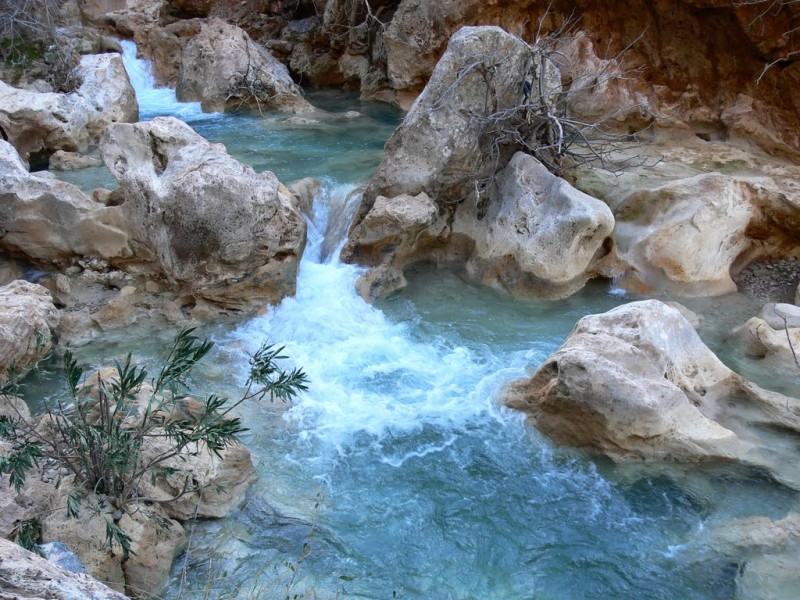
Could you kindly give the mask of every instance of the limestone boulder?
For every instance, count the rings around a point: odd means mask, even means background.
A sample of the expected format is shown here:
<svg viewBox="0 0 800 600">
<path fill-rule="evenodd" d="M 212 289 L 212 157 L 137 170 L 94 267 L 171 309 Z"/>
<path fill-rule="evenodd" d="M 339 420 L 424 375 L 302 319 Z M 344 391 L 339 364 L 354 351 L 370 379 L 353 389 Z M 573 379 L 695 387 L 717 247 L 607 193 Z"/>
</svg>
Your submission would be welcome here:
<svg viewBox="0 0 800 600">
<path fill-rule="evenodd" d="M 13 364 L 17 372 L 23 374 L 45 356 L 52 347 L 52 338 L 51 329 L 55 327 L 57 316 L 57 311 L 47 290 L 42 286 L 21 280 L 17 280 L 0 288 L 0 382 L 6 381 L 9 367 Z"/>
<path fill-rule="evenodd" d="M 754 245 L 748 231 L 759 215 L 756 187 L 745 181 L 718 173 L 710 173 L 668 182 L 649 189 L 634 191 L 613 209 L 617 219 L 616 237 L 620 256 L 634 267 L 624 283 L 634 289 L 644 287 L 647 291 L 670 292 L 686 295 L 718 295 L 736 291 L 736 286 L 731 277 L 731 266 Z"/>
<path fill-rule="evenodd" d="M 505 403 L 528 413 L 534 425 L 556 441 L 619 459 L 693 462 L 715 460 L 734 460 L 769 471 L 777 479 L 793 487 L 800 486 L 800 473 L 789 456 L 781 456 L 780 445 L 764 431 L 772 429 L 795 435 L 800 428 L 800 401 L 761 389 L 728 369 L 703 343 L 690 323 L 676 310 L 656 300 L 629 303 L 603 314 L 587 316 L 580 320 L 562 347 L 539 368 L 532 378 L 512 384 L 505 395 Z"/>
<path fill-rule="evenodd" d="M 154 485 L 149 481 L 143 481 L 142 494 L 163 501 L 177 496 L 184 490 L 188 476 L 191 484 L 201 491 L 187 494 L 173 501 L 165 502 L 162 509 L 171 517 L 182 521 L 194 518 L 221 518 L 226 516 L 242 502 L 248 489 L 256 479 L 249 451 L 242 445 L 233 445 L 216 455 L 203 444 L 190 446 L 178 456 L 161 464 L 165 467 L 175 469 L 174 473 L 158 479 Z M 155 456 L 169 449 L 157 441 L 146 444 L 142 451 L 145 456 Z"/>
<path fill-rule="evenodd" d="M 385 156 L 364 195 L 363 215 L 377 196 L 394 197 L 404 194 L 415 195 L 425 191 L 436 202 L 455 202 L 472 197 L 476 184 L 490 176 L 496 163 L 481 142 L 481 128 L 474 116 L 486 113 L 487 82 L 482 73 L 482 65 L 501 64 L 493 73 L 492 110 L 498 111 L 518 105 L 523 99 L 522 86 L 532 54 L 529 47 L 518 38 L 497 27 L 464 27 L 454 34 L 423 91 L 410 109 L 403 122 L 386 143 Z M 511 156 L 499 156 L 495 160 L 507 161 Z"/>
<path fill-rule="evenodd" d="M 113 552 L 105 546 L 107 522 L 113 522 L 114 509 L 107 505 L 101 506 L 96 498 L 92 496 L 83 500 L 78 518 L 67 518 L 64 509 L 52 512 L 41 519 L 41 539 L 43 543 L 60 542 L 78 556 L 89 574 L 93 577 L 104 582 L 115 590 L 125 592 L 125 580 L 119 546 Z M 66 507 L 66 496 L 62 495 L 59 503 L 60 507 Z M 65 488 L 62 492 L 67 493 Z"/>
<path fill-rule="evenodd" d="M 56 503 L 59 497 L 56 487 L 53 483 L 45 481 L 33 474 L 29 474 L 24 485 L 18 493 L 10 481 L 8 475 L 0 476 L 0 539 L 14 539 L 16 527 L 22 522 L 42 515 L 56 508 Z M 14 420 L 22 418 L 30 419 L 27 407 L 21 399 L 0 396 L 0 415 L 6 416 Z M 0 457 L 13 450 L 11 444 L 0 439 Z"/>
<path fill-rule="evenodd" d="M 80 256 L 110 257 L 128 255 L 128 237 L 122 213 L 118 207 L 106 207 L 92 201 L 76 187 L 67 183 L 29 173 L 15 149 L 7 142 L 0 140 L 0 249 L 13 255 L 24 257 L 38 264 L 65 266 L 74 258 Z"/>
<path fill-rule="evenodd" d="M 267 302 L 274 303 L 295 291 L 297 267 L 305 242 L 306 227 L 303 218 L 294 206 L 294 197 L 271 172 L 257 173 L 229 156 L 222 145 L 209 143 L 185 124 L 173 118 L 158 118 L 144 123 L 110 125 L 100 144 L 104 161 L 118 180 L 125 200 L 121 207 L 127 219 L 135 259 L 127 263 L 127 269 L 161 277 L 186 293 L 229 307 L 246 307 Z"/>
<path fill-rule="evenodd" d="M 85 152 L 90 141 L 88 126 L 91 120 L 91 110 L 82 97 L 76 94 L 44 93 L 14 88 L 0 81 L 0 137 L 13 145 L 25 161 L 43 155 L 48 155 L 57 150 L 63 150 L 75 152 Z"/>
<path fill-rule="evenodd" d="M 425 192 L 413 196 L 404 193 L 394 198 L 378 196 L 369 211 L 351 233 L 346 251 L 361 264 L 373 265 L 388 264 L 401 268 L 414 260 L 414 255 L 419 249 L 419 242 L 421 234 L 438 222 L 438 210 L 436 205 Z"/>
<path fill-rule="evenodd" d="M 502 172 L 498 174 L 485 216 L 480 219 L 473 203 L 465 203 L 457 208 L 453 229 L 454 235 L 465 235 L 475 243 L 467 264 L 468 272 L 474 280 L 521 295 L 549 298 L 565 297 L 580 289 L 589 278 L 596 274 L 597 260 L 608 254 L 612 243 L 609 237 L 614 227 L 614 217 L 606 204 L 576 189 L 563 179 L 551 174 L 539 161 L 527 154 L 517 152 Z"/>
<path fill-rule="evenodd" d="M 122 515 L 118 523 L 119 527 L 132 538 L 131 548 L 134 553 L 122 565 L 125 581 L 126 592 L 132 597 L 147 597 L 161 589 L 168 578 L 172 564 L 177 557 L 185 550 L 187 537 L 183 526 L 177 521 L 170 518 L 159 506 L 138 506 Z"/>
<path fill-rule="evenodd" d="M 5 539 L 0 539 L 0 578 L 3 582 L 3 587 L 13 591 L 13 598 L 46 598 L 54 600 L 70 600 L 81 598 L 96 600 L 126 600 L 126 596 L 113 590 L 90 576 L 65 570 L 47 560 L 36 555 Z"/>
<path fill-rule="evenodd" d="M 83 82 L 76 93 L 85 100 L 91 111 L 89 121 L 87 125 L 89 133 L 96 140 L 108 124 L 116 122 L 138 122 L 138 105 L 135 91 L 131 84 L 120 55 L 116 53 L 82 55 L 77 70 Z"/>
<path fill-rule="evenodd" d="M 315 110 L 304 98 L 301 90 L 292 80 L 286 67 L 271 55 L 269 51 L 252 40 L 245 31 L 218 18 L 212 18 L 202 24 L 199 34 L 186 43 L 176 87 L 177 98 L 182 101 L 200 101 L 204 111 L 222 111 L 227 109 L 250 108 L 298 113 L 310 112 Z"/>
<path fill-rule="evenodd" d="M 79 557 L 89 574 L 119 591 L 124 591 L 134 597 L 145 597 L 159 590 L 167 579 L 172 562 L 185 548 L 186 533 L 180 523 L 168 517 L 159 506 L 132 505 L 128 511 L 115 512 L 114 508 L 92 494 L 83 498 L 79 515 L 73 518 L 66 517 L 63 508 L 66 504 L 66 489 L 62 491 L 61 509 L 43 517 L 41 537 L 43 542 L 60 542 Z M 106 545 L 106 528 L 108 522 L 114 522 L 131 540 L 131 554 L 124 561 L 122 550 L 115 542 L 113 550 Z"/>
<path fill-rule="evenodd" d="M 582 287 L 588 279 L 604 272 L 613 244 L 610 236 L 614 227 L 614 217 L 606 204 L 574 188 L 564 180 L 553 175 L 535 158 L 519 152 L 499 174 L 487 194 L 487 203 L 482 207 L 467 201 L 452 209 L 440 209 L 425 192 L 414 196 L 403 194 L 393 198 L 378 196 L 371 208 L 351 232 L 344 252 L 355 262 L 381 268 L 380 272 L 363 278 L 359 285 L 363 297 L 374 299 L 403 285 L 402 269 L 417 262 L 465 264 L 467 275 L 476 282 L 502 289 L 520 297 L 560 298 L 570 295 Z"/>
<path fill-rule="evenodd" d="M 356 290 L 363 299 L 370 304 L 381 298 L 385 297 L 396 291 L 403 289 L 407 284 L 403 271 L 396 267 L 389 265 L 380 265 L 371 269 L 359 277 L 356 282 Z"/>
<path fill-rule="evenodd" d="M 749 271 L 764 271 L 752 263 L 772 263 L 779 260 L 787 278 L 793 278 L 793 262 L 800 240 L 800 170 L 795 164 L 770 156 L 753 146 L 742 148 L 722 142 L 707 142 L 688 131 L 680 133 L 672 131 L 642 150 L 640 166 L 632 166 L 620 174 L 597 169 L 575 169 L 576 186 L 607 203 L 615 216 L 615 250 L 620 258 L 617 283 L 631 291 L 650 295 L 666 293 L 688 296 L 707 296 L 728 293 L 740 286 L 739 291 L 765 297 L 788 297 L 777 278 L 770 284 L 759 285 Z"/>
</svg>

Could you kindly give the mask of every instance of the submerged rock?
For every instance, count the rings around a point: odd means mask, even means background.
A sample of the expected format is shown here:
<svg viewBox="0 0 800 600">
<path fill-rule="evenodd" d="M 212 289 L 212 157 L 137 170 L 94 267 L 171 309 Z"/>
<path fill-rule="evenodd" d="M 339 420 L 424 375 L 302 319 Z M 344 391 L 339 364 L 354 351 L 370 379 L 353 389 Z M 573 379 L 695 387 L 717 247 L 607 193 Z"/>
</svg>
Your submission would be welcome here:
<svg viewBox="0 0 800 600">
<path fill-rule="evenodd" d="M 314 111 L 313 107 L 303 98 L 302 91 L 292 80 L 286 67 L 271 55 L 269 51 L 252 40 L 245 31 L 218 18 L 213 18 L 203 23 L 200 32 L 185 45 L 176 89 L 177 98 L 182 101 L 200 101 L 204 111 L 217 111 L 245 107 L 299 113 Z"/>
<path fill-rule="evenodd" d="M 185 124 L 173 118 L 157 118 L 145 123 L 111 125 L 101 142 L 102 154 L 107 166 L 118 179 L 125 201 L 120 207 L 127 219 L 134 256 L 125 263 L 126 269 L 141 274 L 156 274 L 187 294 L 195 295 L 227 307 L 246 308 L 255 304 L 276 303 L 295 290 L 297 268 L 305 242 L 306 224 L 294 205 L 294 197 L 271 172 L 258 173 L 230 157 L 222 145 L 209 143 Z"/>
<path fill-rule="evenodd" d="M 97 600 L 126 600 L 126 596 L 109 588 L 95 579 L 87 575 L 68 571 L 36 555 L 5 539 L 0 539 L 0 579 L 3 583 L 0 589 L 3 593 L 8 590 L 12 598 L 46 598 L 54 600 L 74 600 L 79 598 Z"/>
<path fill-rule="evenodd" d="M 679 461 L 737 460 L 747 465 L 766 469 L 777 479 L 795 488 L 800 487 L 800 474 L 793 459 L 783 455 L 767 431 L 800 431 L 800 404 L 797 400 L 761 389 L 725 367 L 703 343 L 690 323 L 676 310 L 656 300 L 630 303 L 605 313 L 582 318 L 561 348 L 539 368 L 532 378 L 514 383 L 506 392 L 504 402 L 529 414 L 534 425 L 556 441 L 610 456 L 617 460 L 633 459 Z"/>
</svg>

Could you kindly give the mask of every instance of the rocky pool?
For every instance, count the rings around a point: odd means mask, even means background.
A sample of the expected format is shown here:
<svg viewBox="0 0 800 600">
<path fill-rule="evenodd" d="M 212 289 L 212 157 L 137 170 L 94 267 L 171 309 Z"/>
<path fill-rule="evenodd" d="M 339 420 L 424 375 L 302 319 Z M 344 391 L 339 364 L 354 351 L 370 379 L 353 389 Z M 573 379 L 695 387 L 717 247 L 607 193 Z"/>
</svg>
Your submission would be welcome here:
<svg viewBox="0 0 800 600">
<path fill-rule="evenodd" d="M 309 219 L 309 240 L 300 268 L 297 294 L 257 316 L 207 327 L 217 346 L 196 386 L 233 395 L 246 377 L 248 355 L 266 339 L 284 345 L 292 363 L 303 367 L 310 379 L 309 390 L 292 404 L 250 404 L 241 410 L 259 479 L 244 505 L 228 519 L 190 524 L 190 549 L 175 565 L 164 598 L 401 598 L 405 599 L 734 598 L 744 558 L 720 550 L 712 540 L 731 520 L 756 515 L 778 519 L 797 506 L 798 495 L 753 472 L 746 473 L 729 466 L 678 468 L 622 467 L 555 446 L 525 423 L 522 415 L 496 404 L 503 385 L 532 371 L 558 348 L 579 318 L 637 299 L 608 283 L 593 283 L 571 298 L 555 302 L 520 302 L 494 291 L 467 284 L 455 273 L 419 268 L 406 289 L 372 307 L 353 291 L 360 268 L 338 262 L 338 250 L 358 201 L 358 189 L 380 162 L 383 144 L 402 117 L 397 111 L 338 92 L 312 92 L 308 99 L 326 113 L 303 119 L 253 114 L 205 115 L 196 105 L 178 104 L 169 90 L 155 90 L 132 45 L 125 43 L 126 63 L 139 96 L 142 120 L 163 114 L 178 116 L 211 141 L 224 143 L 231 155 L 259 170 L 273 170 L 282 182 L 313 175 L 325 181 Z M 797 393 L 797 375 L 768 371 L 740 355 L 727 336 L 729 330 L 759 311 L 759 304 L 740 295 L 684 302 L 703 317 L 700 335 L 730 366 L 760 384 L 785 393 Z M 134 331 L 82 348 L 81 355 L 98 357 L 132 349 L 148 361 L 157 357 L 161 339 L 151 332 Z M 87 190 L 114 182 L 105 169 L 95 168 L 63 176 Z"/>
</svg>

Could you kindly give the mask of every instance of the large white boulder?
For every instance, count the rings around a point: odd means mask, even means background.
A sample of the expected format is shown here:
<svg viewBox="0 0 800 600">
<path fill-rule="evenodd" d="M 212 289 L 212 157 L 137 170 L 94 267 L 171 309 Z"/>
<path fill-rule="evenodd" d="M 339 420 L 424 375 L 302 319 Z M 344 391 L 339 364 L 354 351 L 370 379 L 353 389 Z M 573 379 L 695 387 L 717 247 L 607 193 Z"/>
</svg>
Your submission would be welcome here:
<svg viewBox="0 0 800 600">
<path fill-rule="evenodd" d="M 76 256 L 114 257 L 128 255 L 128 238 L 122 213 L 118 207 L 107 207 L 92 201 L 76 187 L 71 184 L 29 173 L 17 152 L 8 142 L 0 140 L 0 249 L 12 254 L 23 256 L 36 263 L 66 266 Z"/>
<path fill-rule="evenodd" d="M 0 81 L 0 137 L 13 145 L 25 161 L 42 156 L 48 156 L 56 151 L 85 152 L 91 142 L 95 141 L 109 122 L 132 122 L 138 120 L 138 106 L 135 94 L 118 53 L 84 55 L 76 68 L 77 75 L 83 80 L 77 91 L 68 94 L 49 92 L 38 92 L 14 88 Z"/>
<path fill-rule="evenodd" d="M 539 368 L 532 378 L 514 383 L 505 396 L 505 403 L 528 413 L 535 426 L 558 442 L 605 454 L 617 460 L 634 459 L 680 461 L 734 460 L 768 470 L 779 480 L 797 488 L 800 484 L 800 473 L 792 457 L 780 454 L 781 445 L 762 435 L 763 428 L 787 431 L 790 436 L 800 430 L 800 401 L 758 388 L 724 366 L 703 343 L 694 329 L 678 311 L 656 300 L 630 303 L 602 314 L 587 316 L 580 320 L 562 347 Z"/>
<path fill-rule="evenodd" d="M 717 173 L 709 173 L 666 183 L 653 188 L 646 188 L 634 192 L 615 208 L 618 222 L 617 238 L 620 256 L 635 268 L 630 277 L 635 288 L 637 281 L 656 291 L 666 291 L 687 295 L 719 295 L 737 290 L 729 272 L 736 259 L 750 248 L 752 241 L 747 234 L 748 227 L 758 216 L 753 188 L 742 181 Z"/>
<path fill-rule="evenodd" d="M 90 139 L 88 125 L 91 119 L 90 108 L 79 94 L 44 93 L 18 89 L 8 85 L 0 81 L 0 137 L 13 145 L 26 162 L 31 156 L 48 155 L 57 150 L 63 150 L 75 152 L 85 152 Z"/>
<path fill-rule="evenodd" d="M 532 56 L 530 47 L 518 38 L 497 27 L 464 27 L 454 34 L 422 93 L 410 109 L 403 122 L 386 143 L 386 155 L 363 196 L 367 208 L 378 195 L 393 197 L 403 194 L 415 195 L 425 191 L 436 202 L 456 202 L 472 196 L 476 184 L 491 176 L 499 161 L 501 167 L 511 156 L 490 156 L 481 135 L 483 129 L 476 116 L 517 106 L 522 102 L 526 68 Z"/>
<path fill-rule="evenodd" d="M 446 211 L 441 211 L 425 192 L 416 195 L 402 194 L 393 198 L 378 196 L 372 206 L 351 232 L 345 251 L 350 259 L 382 269 L 383 276 L 371 275 L 367 297 L 374 297 L 402 286 L 402 270 L 412 264 L 425 261 L 465 264 L 468 276 L 475 281 L 501 289 L 521 297 L 560 298 L 570 295 L 582 287 L 588 279 L 602 273 L 605 266 L 603 259 L 611 252 L 614 217 L 606 204 L 576 189 L 563 179 L 551 174 L 535 157 L 518 152 L 496 179 L 489 191 L 484 215 L 473 202 L 462 203 L 453 210 L 454 216 L 448 220 Z"/>
<path fill-rule="evenodd" d="M 293 196 L 271 172 L 258 173 L 230 157 L 222 144 L 210 144 L 185 124 L 173 118 L 157 118 L 144 123 L 110 125 L 101 142 L 102 155 L 106 164 L 118 180 L 125 200 L 121 207 L 127 219 L 135 258 L 125 266 L 128 270 L 154 274 L 186 292 L 232 308 L 278 302 L 295 291 L 297 267 L 305 244 L 305 222 L 294 206 Z"/>
<path fill-rule="evenodd" d="M 200 101 L 204 111 L 221 111 L 243 107 L 299 113 L 315 110 L 304 98 L 301 90 L 292 80 L 286 67 L 271 55 L 269 51 L 252 40 L 245 31 L 218 18 L 213 18 L 204 22 L 199 33 L 185 45 L 176 90 L 178 99 L 184 101 Z"/>
<path fill-rule="evenodd" d="M 575 292 L 592 276 L 598 259 L 608 254 L 615 219 L 606 204 L 576 189 L 563 179 L 552 174 L 538 161 L 528 154 L 517 153 L 502 172 L 498 174 L 485 217 L 479 218 L 471 202 L 458 207 L 452 233 L 467 236 L 475 243 L 466 268 L 474 280 L 522 295 L 550 298 L 563 297 Z"/>
</svg>

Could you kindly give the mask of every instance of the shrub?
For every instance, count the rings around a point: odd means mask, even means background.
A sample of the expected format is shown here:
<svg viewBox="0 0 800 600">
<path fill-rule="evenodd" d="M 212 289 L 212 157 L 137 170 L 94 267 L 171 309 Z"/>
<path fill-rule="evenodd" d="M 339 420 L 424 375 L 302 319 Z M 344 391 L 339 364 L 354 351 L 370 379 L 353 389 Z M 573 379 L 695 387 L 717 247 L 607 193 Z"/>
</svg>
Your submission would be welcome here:
<svg viewBox="0 0 800 600">
<path fill-rule="evenodd" d="M 38 419 L 29 418 L 17 411 L 16 417 L 0 416 L 0 436 L 11 442 L 11 450 L 0 458 L 0 474 L 9 474 L 11 484 L 19 492 L 29 471 L 43 461 L 50 461 L 74 474 L 78 490 L 104 497 L 121 515 L 132 503 L 149 501 L 140 496 L 140 485 L 147 478 L 154 484 L 159 477 L 178 472 L 174 467 L 165 467 L 165 462 L 200 444 L 218 456 L 247 429 L 230 412 L 246 400 L 269 398 L 290 401 L 298 392 L 306 389 L 307 377 L 301 369 L 283 370 L 276 363 L 285 358 L 280 348 L 265 344 L 250 358 L 250 374 L 241 397 L 233 403 L 218 395 L 210 395 L 203 403 L 185 395 L 187 379 L 195 366 L 207 355 L 213 344 L 194 335 L 194 329 L 186 329 L 177 334 L 157 377 L 149 381 L 147 368 L 132 365 L 130 353 L 123 362 L 115 361 L 112 375 L 104 377 L 102 371 L 86 379 L 70 351 L 63 355 L 67 397 L 45 402 L 44 414 Z M 127 556 L 131 539 L 114 523 L 108 522 L 106 545 L 118 542 Z M 183 488 L 172 500 L 202 489 L 188 473 Z M 0 389 L 0 395 L 13 396 L 19 387 L 11 369 L 8 381 Z M 78 516 L 81 493 L 68 496 L 66 509 L 69 516 Z M 18 539 L 32 540 L 29 524 Z M 147 447 L 148 440 L 169 442 Z"/>
</svg>

